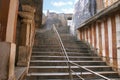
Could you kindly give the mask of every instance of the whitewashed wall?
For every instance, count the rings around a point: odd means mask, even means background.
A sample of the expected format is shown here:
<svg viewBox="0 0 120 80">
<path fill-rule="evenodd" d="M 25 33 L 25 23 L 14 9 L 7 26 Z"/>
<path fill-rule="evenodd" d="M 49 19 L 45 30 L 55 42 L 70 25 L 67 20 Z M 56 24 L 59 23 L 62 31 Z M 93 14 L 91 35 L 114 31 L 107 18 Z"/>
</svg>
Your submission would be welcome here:
<svg viewBox="0 0 120 80">
<path fill-rule="evenodd" d="M 117 34 L 116 32 L 117 36 L 116 34 L 117 38 L 117 49 L 118 47 L 117 52 L 118 63 L 119 69 L 120 67 L 120 48 L 119 50 L 120 46 L 120 15 L 116 15 L 116 30 Z"/>
<path fill-rule="evenodd" d="M 99 49 L 99 36 L 98 31 L 99 33 L 98 29 L 98 25 L 96 25 L 96 39 L 97 43 L 96 47 L 99 54 L 100 47 Z"/>
<path fill-rule="evenodd" d="M 112 27 L 111 22 L 111 18 L 108 18 L 108 36 L 109 40 L 108 38 L 109 42 L 109 57 L 112 58 Z M 110 61 L 110 62 L 112 66 L 112 62 L 113 62 L 111 58 Z"/>
<path fill-rule="evenodd" d="M 104 23 L 102 21 L 101 28 L 102 40 L 102 56 L 106 56 L 105 53 L 105 35 L 104 31 L 105 33 L 104 28 Z"/>
<path fill-rule="evenodd" d="M 84 40 L 88 42 L 89 44 L 91 41 L 91 37 L 90 39 L 91 35 L 92 35 L 92 45 L 91 45 L 94 49 L 95 47 L 95 43 L 94 39 L 96 40 L 96 46 L 98 54 L 99 56 L 100 54 L 100 47 L 101 47 L 100 45 L 102 44 L 102 55 L 100 56 L 103 56 L 107 58 L 108 57 L 109 57 L 110 61 L 106 61 L 107 60 L 109 60 L 104 58 L 102 59 L 104 60 L 108 63 L 109 62 L 109 66 L 110 65 L 114 67 L 117 67 L 116 60 L 117 60 L 118 64 L 118 68 L 120 68 L 120 14 L 116 14 L 115 17 L 115 25 L 113 21 L 114 21 L 114 15 L 112 16 L 107 17 L 109 16 L 107 16 L 106 20 L 104 19 L 100 21 L 102 22 L 98 22 L 101 23 L 101 26 L 97 24 L 99 23 L 97 22 L 96 22 L 92 24 L 96 24 L 96 33 L 93 32 L 95 28 L 92 28 L 92 34 L 90 32 L 91 28 L 88 28 L 87 31 L 88 32 L 82 31 L 82 33 L 81 33 L 83 38 L 85 37 L 86 38 L 82 40 Z M 107 44 L 107 43 L 105 43 L 105 42 L 105 35 L 108 36 L 108 51 L 109 53 L 107 54 L 109 54 L 107 57 L 106 49 L 107 51 L 106 47 L 107 49 L 107 45 L 104 45 Z M 113 43 L 115 43 L 113 40 L 112 38 L 115 37 L 117 38 L 115 39 L 114 40 L 116 40 L 117 44 L 116 42 L 117 45 L 118 46 L 114 46 L 113 47 Z M 113 29 L 114 31 L 116 26 L 116 36 L 112 36 L 114 35 L 111 33 L 115 32 L 111 30 Z M 108 32 L 108 35 L 106 35 L 107 33 L 105 32 L 106 26 L 109 28 L 107 28 Z M 100 39 L 99 31 L 100 31 L 99 29 L 101 29 L 101 36 L 102 39 Z M 95 39 L 94 34 L 96 34 L 96 39 Z M 113 58 L 113 54 L 115 58 L 116 58 L 118 59 L 114 59 Z M 117 47 L 117 54 L 116 53 L 115 50 L 116 52 L 116 47 Z M 100 40 L 103 40 L 101 41 L 102 43 L 99 43 Z M 106 23 L 105 21 L 108 20 L 107 21 L 107 25 Z M 87 33 L 88 35 L 88 40 L 87 37 Z M 115 53 L 114 54 L 113 51 L 114 50 Z M 94 26 L 92 25 L 91 25 L 92 27 Z M 83 30 L 85 30 L 84 28 Z M 117 57 L 115 56 L 117 55 Z M 114 64 L 116 65 L 113 65 Z"/>
<path fill-rule="evenodd" d="M 94 28 L 92 28 L 92 36 L 93 34 L 92 38 L 92 42 L 93 42 L 92 46 L 94 47 Z M 94 27 L 94 26 L 93 25 L 93 27 Z"/>
</svg>

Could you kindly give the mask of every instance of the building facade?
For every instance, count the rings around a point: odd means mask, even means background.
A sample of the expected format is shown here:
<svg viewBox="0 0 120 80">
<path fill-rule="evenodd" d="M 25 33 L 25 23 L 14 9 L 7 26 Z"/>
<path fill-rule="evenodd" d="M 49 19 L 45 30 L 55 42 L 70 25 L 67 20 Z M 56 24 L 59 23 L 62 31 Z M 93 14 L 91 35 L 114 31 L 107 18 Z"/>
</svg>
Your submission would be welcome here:
<svg viewBox="0 0 120 80">
<path fill-rule="evenodd" d="M 114 69 L 115 70 L 119 72 L 120 64 L 119 46 L 120 42 L 119 44 L 120 39 L 119 34 L 120 30 L 119 26 L 120 28 L 120 8 L 119 10 L 120 1 L 116 1 L 118 2 L 111 0 L 105 0 L 105 2 L 102 2 L 104 6 L 103 9 L 94 16 L 89 19 L 81 24 L 78 29 L 78 35 L 79 39 L 84 41 L 89 44 L 90 44 L 91 48 L 96 51 L 96 52 L 103 60 L 107 62 L 107 64 L 113 67 Z M 106 2 L 108 1 L 111 1 L 111 3 Z M 110 5 L 112 6 L 107 6 Z M 98 9 L 100 9 L 99 7 Z"/>
</svg>

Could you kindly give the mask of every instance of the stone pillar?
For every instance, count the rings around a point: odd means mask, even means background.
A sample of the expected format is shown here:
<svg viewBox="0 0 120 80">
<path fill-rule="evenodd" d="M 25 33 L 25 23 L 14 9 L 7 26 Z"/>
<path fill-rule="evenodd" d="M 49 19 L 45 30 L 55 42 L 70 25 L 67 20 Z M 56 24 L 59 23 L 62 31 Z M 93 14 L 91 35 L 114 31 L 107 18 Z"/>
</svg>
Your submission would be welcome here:
<svg viewBox="0 0 120 80">
<path fill-rule="evenodd" d="M 1 23 L 0 30 L 0 80 L 13 80 L 15 79 L 14 75 L 15 76 L 14 74 L 15 70 L 14 72 L 15 64 L 16 46 L 15 42 L 16 26 L 17 19 L 18 5 L 18 0 L 0 0 L 0 25 Z"/>
<path fill-rule="evenodd" d="M 32 45 L 34 37 L 33 35 L 35 34 L 34 18 L 34 15 L 35 9 L 30 6 L 26 5 L 22 5 L 22 10 L 24 11 L 19 12 L 20 17 L 21 15 L 22 20 L 21 21 L 22 23 L 20 35 L 20 41 L 19 45 L 18 58 L 17 66 L 23 66 L 28 67 L 30 60 L 32 48 L 33 45 Z"/>
<path fill-rule="evenodd" d="M 16 45 L 14 43 L 6 42 L 0 42 L 0 80 L 14 80 L 14 67 L 15 59 Z"/>
<path fill-rule="evenodd" d="M 30 62 L 28 60 L 29 56 L 30 44 L 30 40 L 31 32 L 30 34 L 31 28 L 31 24 L 26 22 L 23 22 L 21 27 L 21 31 L 20 34 L 21 32 L 20 37 L 20 41 L 19 50 L 18 57 L 18 61 L 17 65 L 20 66 L 28 66 L 28 62 Z"/>
</svg>

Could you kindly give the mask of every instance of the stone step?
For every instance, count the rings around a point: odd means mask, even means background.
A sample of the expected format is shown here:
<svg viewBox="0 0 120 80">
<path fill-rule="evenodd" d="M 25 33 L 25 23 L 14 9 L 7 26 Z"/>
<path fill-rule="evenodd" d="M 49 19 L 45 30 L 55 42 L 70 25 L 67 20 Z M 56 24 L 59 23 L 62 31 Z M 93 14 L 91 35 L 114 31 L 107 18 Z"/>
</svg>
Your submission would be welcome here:
<svg viewBox="0 0 120 80">
<path fill-rule="evenodd" d="M 48 45 L 36 45 L 38 46 L 33 46 L 33 48 L 60 48 L 60 46 L 58 45 L 52 45 L 54 46 Z"/>
<path fill-rule="evenodd" d="M 70 42 L 64 41 L 63 43 L 64 45 L 68 44 L 77 45 L 81 45 L 88 46 L 84 43 L 76 42 Z"/>
<path fill-rule="evenodd" d="M 62 52 L 61 48 L 59 49 L 33 49 L 33 51 L 39 51 L 44 52 L 42 51 L 47 52 L 45 51 L 49 52 L 48 51 L 52 52 L 50 51 Z M 89 53 L 90 51 L 91 50 L 87 50 L 81 49 L 82 50 L 78 49 L 80 50 L 76 49 L 78 50 L 72 49 L 74 50 L 70 49 L 65 50 L 68 52 L 78 52 L 85 53 Z"/>
<path fill-rule="evenodd" d="M 38 42 L 41 42 L 48 41 L 46 42 L 51 41 L 49 42 L 55 41 L 59 41 L 55 38 L 51 38 L 45 37 L 46 38 L 40 37 L 36 39 L 40 41 Z M 41 38 L 42 38 L 42 39 L 41 40 Z"/>
<path fill-rule="evenodd" d="M 30 63 L 31 66 L 66 66 L 67 65 L 67 61 L 63 60 L 31 60 Z M 105 62 L 101 61 L 71 61 L 78 64 L 82 66 L 91 66 L 89 65 L 98 66 L 98 65 L 101 66 L 99 65 L 104 66 L 107 64 Z"/>
<path fill-rule="evenodd" d="M 62 41 L 67 41 L 70 42 L 68 41 L 78 42 L 85 43 L 83 41 L 79 40 L 78 41 L 75 37 L 73 38 L 72 38 L 69 40 L 62 39 Z"/>
<path fill-rule="evenodd" d="M 66 61 L 66 60 L 63 53 L 62 54 L 61 48 L 57 39 L 54 34 L 55 33 L 48 33 L 48 31 L 44 33 L 42 33 L 38 34 L 36 39 L 37 43 L 38 44 L 33 47 L 33 50 L 30 63 L 28 75 L 26 80 L 70 80 L 69 77 L 69 68 L 67 65 L 68 61 Z M 96 55 L 93 56 L 92 52 L 87 44 L 86 44 L 82 41 L 77 41 L 74 36 L 70 35 L 71 34 L 62 33 L 60 35 L 62 39 L 64 46 L 65 47 L 70 60 L 71 61 L 77 64 L 85 67 L 89 69 L 107 77 L 112 78 L 109 80 L 119 80 L 119 76 L 117 72 L 113 71 L 112 67 L 108 66 L 107 65 L 101 58 Z M 72 64 L 71 65 L 72 70 L 76 72 L 77 73 L 72 73 L 74 79 L 72 80 L 81 80 L 76 75 L 76 74 L 81 75 L 84 79 L 87 80 L 105 80 L 88 72 L 87 71 L 80 68 Z M 81 70 L 82 72 L 82 76 L 81 74 Z"/>
<path fill-rule="evenodd" d="M 50 45 L 41 45 L 37 46 L 39 45 L 35 46 L 34 45 L 33 49 L 36 48 L 40 48 L 38 49 L 43 48 L 51 48 L 49 49 L 54 48 L 61 48 L 60 45 L 52 45 L 54 46 Z M 81 46 L 83 47 L 77 46 L 72 47 L 74 46 L 65 46 L 66 49 L 73 49 L 71 48 L 76 49 L 91 49 L 87 47 L 85 47 Z"/>
<path fill-rule="evenodd" d="M 42 55 L 46 55 L 51 56 L 49 55 L 54 56 L 63 56 L 63 53 L 61 52 L 53 52 L 55 51 L 51 52 L 46 52 L 48 51 L 44 52 L 36 51 L 37 52 L 32 52 L 33 57 L 35 55 L 40 55 L 38 56 Z M 91 56 L 93 54 L 89 53 L 85 53 L 75 52 L 67 52 L 67 55 L 70 56 Z"/>
<path fill-rule="evenodd" d="M 46 79 L 69 79 L 69 73 L 30 73 L 26 76 L 29 76 L 29 79 L 35 80 Z M 91 77 L 92 79 L 96 78 L 95 79 L 97 78 L 100 79 L 100 77 L 94 75 L 88 72 L 84 72 L 83 71 L 82 76 L 80 72 L 75 72 L 77 73 L 72 73 L 72 75 L 75 79 L 76 77 L 77 79 L 76 74 L 80 75 L 84 78 L 88 77 L 86 78 L 90 79 Z M 116 72 L 110 71 L 106 71 L 108 72 L 96 72 L 107 77 L 112 78 L 116 77 L 117 78 L 118 77 L 119 78 L 118 74 Z M 101 77 L 101 79 L 102 79 L 102 78 Z M 103 80 L 104 80 L 104 79 L 103 78 Z"/>
<path fill-rule="evenodd" d="M 65 48 L 67 52 L 68 51 L 85 51 L 83 50 L 87 51 L 91 49 L 87 48 Z M 60 46 L 59 48 L 54 48 L 50 47 L 52 48 L 33 48 L 33 50 L 54 50 L 52 49 L 57 50 L 61 50 Z"/>
<path fill-rule="evenodd" d="M 40 79 L 43 80 L 71 80 L 69 79 Z M 104 80 L 102 79 L 92 79 L 88 78 L 90 79 L 84 79 L 87 80 Z M 111 78 L 111 80 L 120 80 L 119 78 Z M 81 80 L 78 78 L 74 78 L 74 80 Z M 29 78 L 28 80 L 33 80 Z M 26 79 L 25 78 L 25 80 L 26 80 Z"/>
<path fill-rule="evenodd" d="M 65 56 L 51 56 L 45 55 L 47 56 L 33 56 L 32 55 L 31 60 L 65 60 Z M 95 61 L 100 60 L 102 59 L 100 57 L 96 57 L 88 56 L 89 57 L 85 56 L 69 56 L 69 59 L 72 60 L 85 60 L 83 61 L 88 60 L 97 60 Z"/>
<path fill-rule="evenodd" d="M 69 71 L 69 67 L 67 66 L 30 66 L 29 69 L 29 73 L 36 72 L 34 73 L 38 73 L 39 71 L 39 73 L 50 72 L 59 72 L 57 73 L 62 72 L 68 72 Z M 85 67 L 91 70 L 99 72 L 97 71 L 112 71 L 112 68 L 108 66 L 82 66 Z M 86 70 L 84 70 L 80 68 L 79 68 L 76 66 L 71 66 L 71 69 L 76 72 L 81 71 L 86 72 Z"/>
<path fill-rule="evenodd" d="M 75 48 L 71 47 L 65 47 L 66 50 L 90 50 L 90 48 L 78 47 L 73 47 Z M 40 47 L 33 47 L 33 50 L 38 49 L 60 49 L 61 47 L 60 46 L 50 47 L 45 47 L 47 46 L 43 47 L 39 46 Z"/>
<path fill-rule="evenodd" d="M 80 47 L 87 48 L 89 46 L 83 45 L 79 44 L 81 45 L 75 44 L 74 45 L 72 44 L 64 44 L 65 47 L 71 46 L 71 45 L 74 47 L 78 47 L 82 48 Z"/>
<path fill-rule="evenodd" d="M 88 48 L 89 47 L 83 44 L 82 45 L 80 44 L 81 45 L 75 44 L 71 46 L 68 46 L 72 44 L 66 44 L 68 45 L 64 44 L 64 46 L 74 48 L 75 47 L 79 47 L 77 48 L 82 47 Z M 38 44 L 38 47 L 52 47 L 50 46 L 55 47 L 61 46 L 58 44 L 49 45 L 45 44 Z"/>
<path fill-rule="evenodd" d="M 51 52 L 58 52 L 56 51 L 61 52 L 63 51 L 60 49 L 34 49 L 31 51 L 37 51 L 46 52 L 50 51 Z"/>
<path fill-rule="evenodd" d="M 41 43 L 40 42 L 36 44 L 41 45 L 59 45 L 58 41 L 57 43 L 53 43 L 49 42 Z"/>
<path fill-rule="evenodd" d="M 69 79 L 39 79 L 42 80 L 71 80 Z M 29 78 L 27 79 L 24 80 L 34 80 Z M 73 79 L 76 80 L 81 80 L 77 78 L 78 79 Z"/>
<path fill-rule="evenodd" d="M 69 45 L 72 45 L 72 47 L 89 47 L 87 45 L 83 44 L 79 44 L 79 45 L 74 43 L 70 44 L 72 43 L 64 43 L 63 42 L 64 46 L 68 46 L 69 48 Z M 59 47 L 59 43 L 54 44 L 50 43 L 38 43 L 39 46 L 57 46 L 58 45 Z"/>
</svg>

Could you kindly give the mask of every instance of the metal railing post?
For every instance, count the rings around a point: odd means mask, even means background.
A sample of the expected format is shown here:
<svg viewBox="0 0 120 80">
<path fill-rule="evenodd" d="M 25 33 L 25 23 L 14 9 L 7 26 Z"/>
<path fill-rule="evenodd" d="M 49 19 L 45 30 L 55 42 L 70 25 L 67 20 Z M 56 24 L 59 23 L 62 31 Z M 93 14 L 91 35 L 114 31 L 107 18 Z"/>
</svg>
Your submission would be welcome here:
<svg viewBox="0 0 120 80">
<path fill-rule="evenodd" d="M 73 80 L 72 72 L 70 63 L 68 61 L 69 71 L 70 80 Z"/>
</svg>

